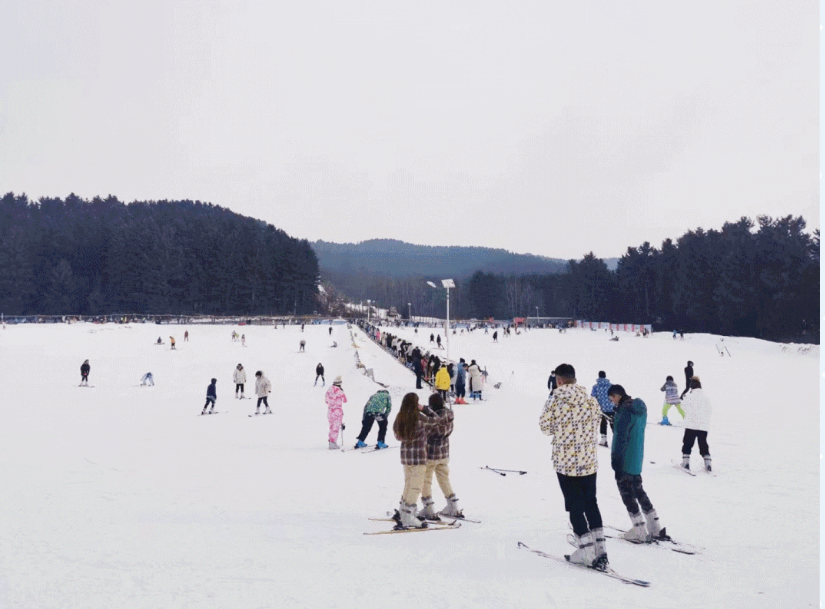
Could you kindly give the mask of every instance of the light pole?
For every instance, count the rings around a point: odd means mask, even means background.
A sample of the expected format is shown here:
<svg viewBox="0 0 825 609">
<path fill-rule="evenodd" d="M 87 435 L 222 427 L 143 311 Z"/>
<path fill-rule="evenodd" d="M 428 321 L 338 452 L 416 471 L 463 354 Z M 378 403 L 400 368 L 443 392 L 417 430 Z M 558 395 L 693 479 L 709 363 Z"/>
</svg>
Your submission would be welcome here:
<svg viewBox="0 0 825 609">
<path fill-rule="evenodd" d="M 367 299 L 368 307 L 368 325 L 370 322 L 371 305 L 370 307 L 371 300 L 370 299 Z"/>
<path fill-rule="evenodd" d="M 449 334 L 450 336 L 449 329 L 449 292 L 450 288 L 455 288 L 455 282 L 451 279 L 441 279 L 442 286 L 447 290 L 446 319 L 445 327 L 446 345 L 446 360 L 449 361 Z M 437 288 L 437 287 L 432 281 L 427 281 L 427 283 L 430 287 Z"/>
<path fill-rule="evenodd" d="M 536 306 L 536 310 L 537 314 L 536 319 L 537 319 L 536 326 L 538 329 L 539 325 L 539 308 L 540 307 Z"/>
<path fill-rule="evenodd" d="M 408 305 L 408 317 L 410 322 L 412 322 L 411 311 L 411 303 L 407 303 Z"/>
</svg>

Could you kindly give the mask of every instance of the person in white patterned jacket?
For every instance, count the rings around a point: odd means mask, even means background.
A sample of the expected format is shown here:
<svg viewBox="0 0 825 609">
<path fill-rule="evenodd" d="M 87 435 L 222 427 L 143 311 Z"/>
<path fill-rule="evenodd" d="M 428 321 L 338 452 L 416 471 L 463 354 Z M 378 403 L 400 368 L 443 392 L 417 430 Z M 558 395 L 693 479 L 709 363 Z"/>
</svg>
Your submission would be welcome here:
<svg viewBox="0 0 825 609">
<path fill-rule="evenodd" d="M 596 497 L 596 475 L 598 468 L 596 431 L 602 413 L 598 401 L 588 393 L 585 387 L 577 384 L 573 365 L 561 364 L 554 371 L 558 386 L 546 403 L 539 422 L 542 433 L 553 437 L 553 463 L 574 533 L 577 549 L 568 559 L 573 562 L 605 570 L 608 563 L 605 547 L 602 520 Z"/>
</svg>

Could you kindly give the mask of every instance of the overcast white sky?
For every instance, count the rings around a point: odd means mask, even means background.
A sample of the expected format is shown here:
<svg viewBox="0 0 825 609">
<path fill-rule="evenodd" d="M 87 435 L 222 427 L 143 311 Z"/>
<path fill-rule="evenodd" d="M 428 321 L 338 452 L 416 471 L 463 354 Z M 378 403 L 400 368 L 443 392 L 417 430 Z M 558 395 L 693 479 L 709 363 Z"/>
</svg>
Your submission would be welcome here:
<svg viewBox="0 0 825 609">
<path fill-rule="evenodd" d="M 617 256 L 647 240 L 655 246 L 694 227 L 715 228 L 743 216 L 803 214 L 811 230 L 819 227 L 819 5 L 817 1 L 571 2 L 396 1 L 262 2 L 155 0 L 105 3 L 93 0 L 2 0 L 0 7 L 0 191 L 40 196 L 116 196 L 121 200 L 200 199 L 267 221 L 296 237 L 340 242 L 389 237 L 422 244 L 487 246 L 562 258 L 578 257 L 591 250 L 601 257 Z"/>
</svg>

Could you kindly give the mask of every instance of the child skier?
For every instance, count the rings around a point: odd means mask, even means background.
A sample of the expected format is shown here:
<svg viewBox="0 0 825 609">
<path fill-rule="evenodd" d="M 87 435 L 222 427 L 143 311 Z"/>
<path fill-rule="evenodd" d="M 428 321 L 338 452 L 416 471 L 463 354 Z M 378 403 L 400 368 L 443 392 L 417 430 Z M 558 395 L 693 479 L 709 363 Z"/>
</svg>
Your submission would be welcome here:
<svg viewBox="0 0 825 609">
<path fill-rule="evenodd" d="M 271 392 L 271 383 L 265 376 L 262 371 L 256 371 L 256 394 L 258 398 L 255 415 L 260 414 L 260 407 L 263 402 L 265 409 L 264 414 L 272 414 L 268 402 L 268 396 Z"/>
<path fill-rule="evenodd" d="M 338 375 L 333 382 L 332 387 L 325 393 L 325 401 L 328 407 L 328 419 L 329 425 L 328 446 L 330 450 L 335 450 L 340 448 L 337 442 L 340 430 L 344 428 L 343 421 L 343 412 L 342 405 L 347 402 L 346 396 L 341 386 L 343 381 Z"/>
<path fill-rule="evenodd" d="M 671 425 L 668 418 L 667 414 L 671 406 L 675 406 L 684 420 L 685 413 L 680 405 L 681 401 L 677 386 L 672 376 L 667 376 L 665 384 L 661 388 L 660 390 L 666 393 L 662 413 L 662 417 L 661 425 Z"/>
<path fill-rule="evenodd" d="M 211 402 L 211 407 L 209 410 L 209 415 L 213 412 L 217 396 L 216 395 L 216 385 L 217 379 L 212 378 L 210 384 L 207 389 L 206 402 L 201 413 L 201 415 L 207 414 L 207 410 Z"/>
<path fill-rule="evenodd" d="M 235 398 L 238 399 L 244 399 L 244 387 L 246 380 L 246 375 L 243 366 L 239 363 L 233 373 L 233 379 L 236 385 Z"/>
<path fill-rule="evenodd" d="M 83 362 L 80 369 L 81 373 L 81 386 L 88 386 L 88 378 L 90 371 L 90 365 L 88 359 Z"/>
</svg>

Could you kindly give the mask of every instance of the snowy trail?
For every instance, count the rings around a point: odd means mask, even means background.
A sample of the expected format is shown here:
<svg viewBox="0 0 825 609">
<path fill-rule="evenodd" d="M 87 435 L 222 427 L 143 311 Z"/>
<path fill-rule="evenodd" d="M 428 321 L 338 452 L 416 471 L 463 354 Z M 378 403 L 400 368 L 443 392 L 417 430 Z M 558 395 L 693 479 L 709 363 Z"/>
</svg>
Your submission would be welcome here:
<svg viewBox="0 0 825 609">
<path fill-rule="evenodd" d="M 366 520 L 396 506 L 403 482 L 397 450 L 367 454 L 327 450 L 324 392 L 337 374 L 345 379 L 345 445 L 354 444 L 364 403 L 379 387 L 356 369 L 354 350 L 346 326 L 316 326 L 279 328 L 244 326 L 248 347 L 230 341 L 231 326 L 79 325 L 8 326 L 0 335 L 5 404 L 0 411 L 0 486 L 3 490 L 0 554 L 0 607 L 352 607 L 356 606 L 443 607 L 611 606 L 812 607 L 818 602 L 819 548 L 809 537 L 819 530 L 817 427 L 799 421 L 818 421 L 818 358 L 781 352 L 781 346 L 750 339 L 724 339 L 734 357 L 718 357 L 719 337 L 698 335 L 676 342 L 663 333 L 644 339 L 623 335 L 617 344 L 599 332 L 538 330 L 493 341 L 481 333 L 451 337 L 451 355 L 477 359 L 491 374 L 483 403 L 456 406 L 456 427 L 451 444 L 451 479 L 466 512 L 483 523 L 433 535 L 362 536 L 384 524 Z M 608 543 L 610 560 L 618 572 L 653 582 L 650 589 L 638 589 L 518 552 L 516 541 L 557 555 L 566 551 L 567 520 L 550 460 L 551 443 L 536 427 L 550 369 L 565 360 L 576 367 L 580 383 L 590 388 L 599 370 L 647 403 L 649 420 L 659 416 L 663 395 L 658 391 L 667 373 L 681 382 L 686 359 L 692 359 L 714 406 L 710 442 L 718 477 L 684 476 L 669 466 L 682 446 L 680 428 L 647 427 L 644 484 L 673 538 L 707 548 L 699 557 Z M 356 331 L 359 358 L 391 390 L 394 417 L 404 393 L 414 388 L 414 376 Z M 249 418 L 256 401 L 234 399 L 231 372 L 240 361 L 251 379 L 259 368 L 272 380 L 271 417 Z M 606 523 L 624 527 L 628 522 L 611 474 L 607 448 L 600 451 L 599 501 Z M 198 417 L 209 380 L 218 377 L 218 417 Z M 91 388 L 78 388 L 80 363 L 89 358 Z M 500 477 L 479 466 L 528 470 L 527 475 Z M 318 361 L 325 365 L 327 387 L 312 387 Z M 153 344 L 157 336 L 178 338 L 176 352 Z M 154 372 L 156 387 L 137 387 L 146 371 Z M 413 330 L 393 329 L 394 333 L 415 339 Z M 301 337 L 307 340 L 306 353 L 297 353 Z"/>
</svg>

